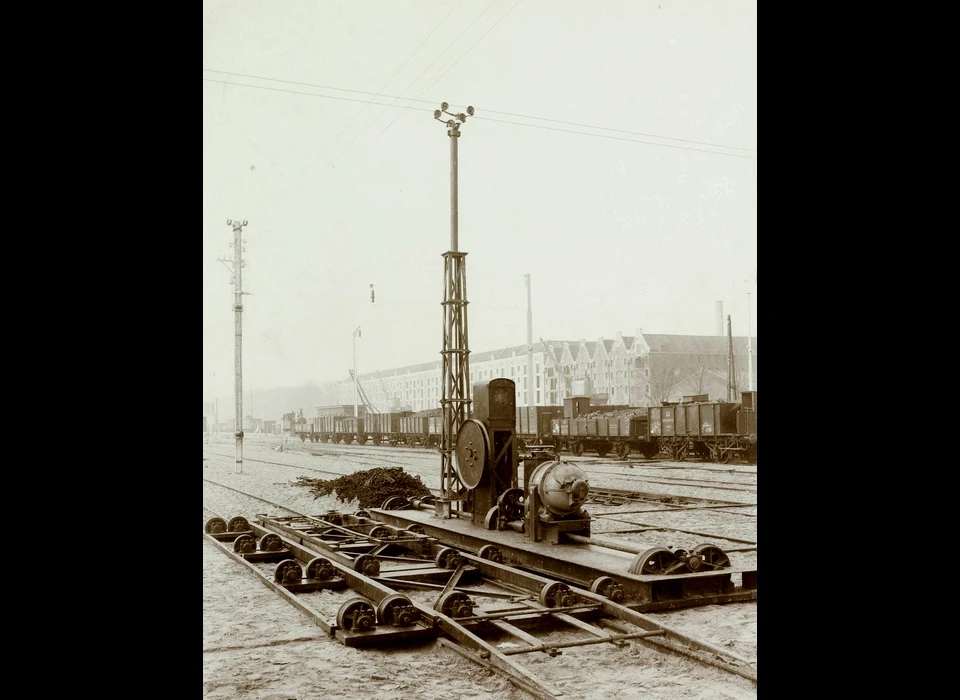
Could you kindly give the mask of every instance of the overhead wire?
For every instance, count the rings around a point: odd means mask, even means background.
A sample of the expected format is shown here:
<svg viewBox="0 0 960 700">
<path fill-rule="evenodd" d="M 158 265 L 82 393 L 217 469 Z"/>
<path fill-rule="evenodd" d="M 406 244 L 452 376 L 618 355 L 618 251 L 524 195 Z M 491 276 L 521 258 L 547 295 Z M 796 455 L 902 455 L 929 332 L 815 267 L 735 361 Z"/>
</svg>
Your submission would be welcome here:
<svg viewBox="0 0 960 700">
<path fill-rule="evenodd" d="M 542 117 L 511 112 L 507 112 L 474 106 L 477 110 L 487 114 L 494 114 L 580 127 L 675 141 L 725 149 L 756 152 L 756 149 L 731 146 L 727 145 L 615 128 Z M 433 106 L 437 101 L 365 91 L 260 76 L 208 69 L 202 71 L 244 78 L 350 93 L 421 103 Z M 310 95 L 385 106 L 398 106 L 393 103 L 371 102 L 328 95 L 290 91 L 296 94 Z M 234 83 L 227 83 L 231 85 L 269 89 L 265 87 Z M 225 81 L 216 81 L 204 78 L 205 81 L 221 83 Z M 400 108 L 414 108 L 401 105 Z M 477 114 L 476 118 L 485 118 Z"/>
<path fill-rule="evenodd" d="M 729 156 L 741 158 L 755 159 L 755 156 L 749 156 L 677 145 L 653 142 L 635 139 L 558 128 L 535 124 L 495 119 L 476 115 L 472 118 L 485 119 L 489 121 L 574 134 L 578 135 L 611 139 L 644 144 L 674 148 L 712 155 Z M 237 87 L 243 87 L 295 94 L 330 99 L 366 103 L 366 101 L 351 98 L 290 90 L 279 88 L 230 82 L 229 85 Z M 414 106 L 385 103 L 373 103 L 384 106 L 402 109 L 420 109 Z M 218 81 L 203 77 L 204 82 L 226 84 L 225 81 Z M 736 148 L 734 147 L 716 145 L 722 148 Z M 597 129 L 608 129 L 605 127 L 589 127 Z M 668 139 L 673 138 L 656 136 L 654 137 Z"/>
<path fill-rule="evenodd" d="M 437 61 L 455 46 L 466 33 L 489 11 L 498 0 L 491 0 L 490 4 L 483 10 L 471 24 L 458 35 L 456 39 L 423 70 L 402 92 L 405 92 L 418 82 L 423 75 L 431 68 L 435 65 Z M 342 150 L 331 160 L 331 164 L 337 160 L 343 153 L 365 133 L 376 120 L 374 120 L 362 131 Z M 384 131 L 382 131 L 373 138 L 374 141 Z M 395 118 L 386 128 L 393 124 L 397 120 Z M 377 119 L 385 113 L 383 111 L 377 118 Z M 395 99 L 405 99 L 400 96 Z M 420 95 L 421 97 L 425 90 Z"/>
<path fill-rule="evenodd" d="M 419 98 L 435 85 L 441 79 L 455 66 L 478 44 L 508 15 L 523 1 L 517 0 L 517 2 L 503 15 L 475 42 L 450 66 L 426 88 L 417 96 Z M 364 147 L 361 152 L 365 150 L 398 120 L 404 113 L 399 113 L 394 119 L 369 142 Z"/>
</svg>

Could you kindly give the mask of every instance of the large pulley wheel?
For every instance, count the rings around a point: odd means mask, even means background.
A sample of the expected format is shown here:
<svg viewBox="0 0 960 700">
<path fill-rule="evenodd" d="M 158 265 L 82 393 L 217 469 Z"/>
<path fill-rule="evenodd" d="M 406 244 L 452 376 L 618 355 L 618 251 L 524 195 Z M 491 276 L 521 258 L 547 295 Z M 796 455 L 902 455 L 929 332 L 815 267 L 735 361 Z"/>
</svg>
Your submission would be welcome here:
<svg viewBox="0 0 960 700">
<path fill-rule="evenodd" d="M 360 632 L 373 630 L 376 625 L 376 610 L 369 602 L 361 598 L 356 598 L 346 601 L 342 604 L 337 614 L 337 623 L 340 628 L 346 630 Z"/>
<path fill-rule="evenodd" d="M 458 477 L 465 487 L 469 489 L 475 489 L 480 483 L 484 473 L 490 452 L 490 442 L 488 432 L 483 424 L 475 419 L 467 419 L 459 428 L 456 441 L 456 469 Z"/>
</svg>

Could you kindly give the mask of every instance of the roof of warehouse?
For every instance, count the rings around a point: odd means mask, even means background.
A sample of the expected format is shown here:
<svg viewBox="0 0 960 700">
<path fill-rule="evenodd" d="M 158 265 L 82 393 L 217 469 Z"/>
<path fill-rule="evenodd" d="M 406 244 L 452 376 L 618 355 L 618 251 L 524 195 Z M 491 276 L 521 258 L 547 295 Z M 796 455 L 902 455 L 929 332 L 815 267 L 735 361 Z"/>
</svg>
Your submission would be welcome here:
<svg viewBox="0 0 960 700">
<path fill-rule="evenodd" d="M 642 338 L 654 353 L 685 354 L 727 354 L 729 347 L 729 339 L 725 336 L 702 336 L 659 334 L 643 334 Z M 559 360 L 565 343 L 569 348 L 572 356 L 576 361 L 582 346 L 587 352 L 587 359 L 594 358 L 599 342 L 583 340 L 547 340 L 546 344 L 552 347 L 554 356 Z M 527 353 L 527 345 L 517 345 L 495 350 L 470 353 L 470 362 L 482 362 L 513 357 L 524 357 Z M 385 378 L 434 370 L 440 371 L 442 361 L 438 360 L 360 375 L 369 379 L 378 375 Z M 745 354 L 748 349 L 747 337 L 733 337 L 735 354 Z M 634 347 L 636 336 L 621 336 L 626 349 Z M 604 349 L 609 353 L 613 348 L 617 340 L 603 338 Z M 533 353 L 545 352 L 544 342 L 538 341 L 533 344 Z M 753 337 L 752 342 L 753 355 L 757 355 L 757 338 Z"/>
</svg>

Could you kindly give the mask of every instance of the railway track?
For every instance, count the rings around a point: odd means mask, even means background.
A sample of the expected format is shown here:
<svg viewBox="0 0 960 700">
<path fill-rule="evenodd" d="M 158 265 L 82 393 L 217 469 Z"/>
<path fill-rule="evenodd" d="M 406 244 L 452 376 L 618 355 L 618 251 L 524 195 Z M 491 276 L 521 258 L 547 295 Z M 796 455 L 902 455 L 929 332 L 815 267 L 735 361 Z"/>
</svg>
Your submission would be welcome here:
<svg viewBox="0 0 960 700">
<path fill-rule="evenodd" d="M 756 489 L 746 485 L 723 485 L 734 482 L 723 482 L 667 477 L 651 478 L 635 473 L 592 468 L 584 470 L 590 475 L 626 481 L 680 486 L 749 493 L 757 493 Z M 371 461 L 369 457 L 352 452 L 337 452 L 326 453 L 309 453 L 315 456 L 332 457 L 364 466 L 371 466 Z M 244 457 L 244 460 L 290 468 L 303 469 L 335 476 L 343 476 L 344 472 L 335 472 L 281 462 Z M 435 470 L 427 470 L 412 463 L 403 467 L 405 471 L 429 478 L 435 477 Z M 394 458 L 371 455 L 375 461 L 392 466 L 396 466 Z M 234 455 L 211 451 L 211 454 L 232 459 Z M 618 464 L 614 469 L 621 468 Z"/>
<path fill-rule="evenodd" d="M 294 517 L 251 520 L 219 514 L 205 504 L 204 537 L 256 575 L 258 579 L 308 616 L 329 635 L 350 647 L 435 637 L 473 663 L 498 672 L 534 698 L 556 698 L 563 694 L 517 660 L 525 654 L 559 655 L 565 649 L 603 644 L 615 649 L 636 642 L 660 651 L 669 652 L 756 682 L 756 662 L 674 630 L 644 615 L 641 605 L 633 604 L 605 580 L 584 588 L 506 564 L 487 548 L 474 552 L 452 548 L 415 530 L 401 532 L 365 517 L 365 513 L 307 516 L 286 506 L 208 479 L 204 481 L 290 513 Z"/>
</svg>

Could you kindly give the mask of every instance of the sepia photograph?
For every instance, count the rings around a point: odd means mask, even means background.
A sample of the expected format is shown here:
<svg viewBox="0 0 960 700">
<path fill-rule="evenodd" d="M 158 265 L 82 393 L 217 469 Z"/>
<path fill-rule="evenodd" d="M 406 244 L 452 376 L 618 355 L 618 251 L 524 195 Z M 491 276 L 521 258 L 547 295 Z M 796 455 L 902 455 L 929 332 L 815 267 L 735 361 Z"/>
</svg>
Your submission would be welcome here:
<svg viewBox="0 0 960 700">
<path fill-rule="evenodd" d="M 203 0 L 203 699 L 208 700 L 629 700 L 757 700 L 758 291 L 757 285 L 757 0 L 284 0 Z"/>
</svg>

